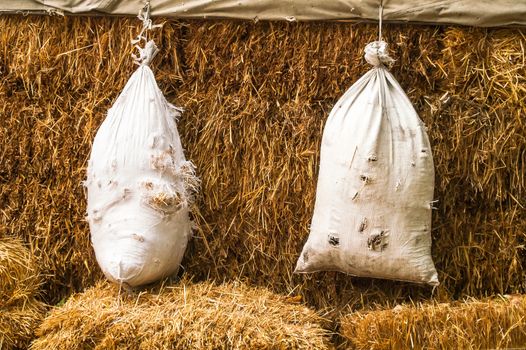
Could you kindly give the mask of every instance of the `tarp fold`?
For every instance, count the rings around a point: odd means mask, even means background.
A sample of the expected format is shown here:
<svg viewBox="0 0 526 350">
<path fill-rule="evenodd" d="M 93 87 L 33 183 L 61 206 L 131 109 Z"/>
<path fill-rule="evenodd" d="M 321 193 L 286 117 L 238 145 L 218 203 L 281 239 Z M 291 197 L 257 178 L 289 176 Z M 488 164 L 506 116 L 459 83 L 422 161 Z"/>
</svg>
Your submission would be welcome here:
<svg viewBox="0 0 526 350">
<path fill-rule="evenodd" d="M 377 20 L 380 0 L 282 0 L 278 1 L 272 0 L 151 0 L 152 15 L 179 18 L 228 18 L 258 20 L 277 20 L 300 21 L 327 20 Z M 384 0 L 384 21 L 467 25 L 484 27 L 526 25 L 526 0 L 462 0 Z M 0 0 L 0 12 L 57 12 L 80 14 L 136 15 L 146 2 L 142 0 Z"/>
</svg>

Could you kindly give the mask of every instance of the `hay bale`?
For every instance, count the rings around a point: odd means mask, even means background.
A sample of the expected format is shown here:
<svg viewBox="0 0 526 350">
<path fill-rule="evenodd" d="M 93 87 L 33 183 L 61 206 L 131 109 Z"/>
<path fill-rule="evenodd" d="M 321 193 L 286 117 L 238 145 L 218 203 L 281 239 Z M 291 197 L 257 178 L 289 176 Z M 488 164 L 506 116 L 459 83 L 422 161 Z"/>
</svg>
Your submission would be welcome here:
<svg viewBox="0 0 526 350">
<path fill-rule="evenodd" d="M 526 288 L 526 265 L 525 261 L 526 253 L 526 212 L 518 205 L 511 205 L 492 210 L 469 207 L 459 212 L 455 212 L 453 207 L 448 210 L 440 208 L 442 221 L 435 224 L 440 230 L 447 233 L 435 238 L 435 252 L 441 252 L 436 257 L 436 262 L 441 268 L 443 285 L 438 292 L 447 295 L 445 299 L 458 298 L 465 296 L 488 296 L 493 291 L 506 291 L 510 293 L 522 293 Z"/>
<path fill-rule="evenodd" d="M 260 288 L 252 288 L 242 283 L 235 282 L 218 285 L 209 282 L 194 284 L 183 281 L 176 286 L 147 291 L 134 295 L 120 293 L 118 286 L 102 282 L 82 293 L 72 296 L 64 305 L 53 310 L 39 328 L 40 337 L 32 344 L 31 349 L 92 349 L 96 348 L 175 349 L 326 349 L 331 348 L 328 341 L 328 332 L 321 327 L 324 320 L 313 311 L 304 306 Z"/>
<path fill-rule="evenodd" d="M 526 124 L 523 119 L 526 114 L 526 44 L 526 31 L 514 29 L 481 30 L 470 28 L 449 27 L 444 30 L 442 41 L 442 56 L 435 62 L 438 68 L 436 78 L 440 83 L 440 98 L 431 103 L 425 121 L 430 130 L 436 162 L 438 209 L 434 217 L 434 251 L 435 261 L 442 273 L 443 288 L 453 299 L 468 295 L 481 297 L 499 293 L 525 293 L 526 289 L 526 180 Z"/>
<path fill-rule="evenodd" d="M 441 182 L 452 183 L 456 186 L 462 186 L 463 191 L 448 192 L 444 199 L 448 203 L 469 202 L 479 204 L 484 201 L 483 207 L 492 209 L 504 203 L 520 204 L 524 207 L 522 200 L 526 197 L 526 181 L 523 175 L 526 170 L 524 150 L 524 137 L 526 129 L 523 119 L 526 108 L 525 88 L 526 84 L 526 64 L 524 60 L 526 52 L 526 31 L 506 29 L 496 30 L 481 30 L 451 27 L 444 30 L 442 56 L 436 63 L 440 68 L 437 72 L 437 79 L 442 80 L 440 90 L 445 93 L 430 110 L 434 120 L 430 126 L 438 141 L 442 141 L 438 134 L 448 130 L 452 133 L 447 144 L 448 148 L 442 147 L 445 142 L 434 142 L 441 162 L 437 166 L 438 173 L 444 178 Z"/>
<path fill-rule="evenodd" d="M 199 228 L 182 264 L 196 279 L 242 279 L 284 293 L 294 290 L 315 308 L 350 306 L 356 309 L 373 302 L 389 303 L 429 298 L 433 290 L 396 282 L 352 278 L 338 273 L 321 273 L 310 276 L 292 276 L 292 270 L 306 238 L 314 203 L 321 134 L 329 110 L 345 90 L 369 68 L 362 58 L 362 48 L 378 34 L 376 25 L 341 23 L 298 23 L 195 21 L 186 23 L 169 20 L 156 39 L 162 51 L 153 63 L 157 81 L 169 100 L 186 108 L 178 126 L 189 158 L 196 163 L 203 188 L 194 214 Z M 384 33 L 397 61 L 392 70 L 429 129 L 436 167 L 436 194 L 438 210 L 434 213 L 433 254 L 442 284 L 437 290 L 437 298 L 447 300 L 465 295 L 482 296 L 498 293 L 526 293 L 525 215 L 524 211 L 526 150 L 525 125 L 520 117 L 526 113 L 525 98 L 524 29 L 477 29 L 450 27 L 387 25 Z M 132 72 L 129 40 L 141 26 L 136 19 L 108 18 L 62 18 L 2 16 L 0 46 L 6 49 L 1 54 L 0 117 L 2 223 L 9 234 L 22 237 L 41 260 L 43 271 L 50 276 L 44 287 L 49 302 L 56 302 L 69 293 L 89 285 L 100 277 L 84 220 L 85 199 L 81 184 L 91 143 L 105 113 Z"/>
<path fill-rule="evenodd" d="M 348 342 L 348 348 L 353 349 L 448 349 L 497 349 L 521 347 L 526 346 L 526 295 L 507 295 L 496 299 L 480 300 L 471 299 L 464 302 L 446 303 L 430 303 L 411 305 L 399 305 L 392 309 L 360 312 L 355 312 L 345 316 L 341 320 L 341 332 Z"/>
<path fill-rule="evenodd" d="M 34 336 L 34 331 L 43 318 L 46 310 L 45 304 L 37 300 L 41 283 L 41 277 L 38 270 L 36 261 L 29 251 L 19 239 L 6 237 L 0 237 L 0 349 L 25 348 Z"/>
<path fill-rule="evenodd" d="M 28 347 L 32 339 L 35 339 L 35 331 L 42 321 L 46 312 L 46 308 L 45 304 L 33 298 L 19 305 L 0 308 L 0 348 L 5 350 L 16 349 L 24 349 Z"/>
<path fill-rule="evenodd" d="M 38 271 L 35 259 L 20 239 L 8 237 L 0 237 L 0 308 L 4 308 L 18 304 L 23 304 L 37 294 L 41 285 L 41 277 Z"/>
</svg>

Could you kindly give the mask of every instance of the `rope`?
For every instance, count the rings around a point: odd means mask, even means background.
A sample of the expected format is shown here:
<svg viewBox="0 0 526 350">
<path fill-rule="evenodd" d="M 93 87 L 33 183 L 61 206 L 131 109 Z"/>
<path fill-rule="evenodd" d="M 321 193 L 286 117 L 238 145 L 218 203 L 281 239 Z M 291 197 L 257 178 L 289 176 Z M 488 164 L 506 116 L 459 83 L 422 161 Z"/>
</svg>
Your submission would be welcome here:
<svg viewBox="0 0 526 350">
<path fill-rule="evenodd" d="M 158 28 L 162 28 L 163 24 L 158 24 L 154 25 L 152 20 L 150 17 L 151 9 L 150 0 L 147 0 L 144 7 L 139 10 L 138 19 L 142 21 L 143 26 L 140 32 L 136 38 L 130 41 L 139 52 L 139 55 L 131 54 L 134 60 L 134 63 L 140 65 L 148 65 L 154 57 L 159 51 L 153 40 L 148 40 L 148 32 Z M 143 39 L 146 43 L 143 48 L 137 44 L 142 41 Z"/>
<path fill-rule="evenodd" d="M 375 67 L 386 66 L 391 65 L 395 60 L 388 56 L 387 43 L 383 41 L 382 34 L 383 10 L 383 0 L 380 0 L 379 11 L 379 28 L 378 41 L 370 42 L 365 48 L 365 58 L 367 62 Z"/>
<path fill-rule="evenodd" d="M 380 1 L 379 12 L 379 37 L 378 41 L 381 42 L 382 40 L 382 29 L 383 11 L 383 0 Z"/>
</svg>

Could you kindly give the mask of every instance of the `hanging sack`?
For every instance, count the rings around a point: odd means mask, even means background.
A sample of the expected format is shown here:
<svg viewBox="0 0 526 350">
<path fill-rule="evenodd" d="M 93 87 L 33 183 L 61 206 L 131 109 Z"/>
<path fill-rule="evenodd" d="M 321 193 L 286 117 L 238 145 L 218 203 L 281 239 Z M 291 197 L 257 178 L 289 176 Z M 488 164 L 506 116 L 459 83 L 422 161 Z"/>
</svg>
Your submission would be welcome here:
<svg viewBox="0 0 526 350">
<path fill-rule="evenodd" d="M 152 72 L 148 65 L 158 50 L 153 41 L 149 41 L 144 49 L 140 49 L 141 56 L 136 60 L 140 65 L 131 77 L 100 127 L 95 137 L 87 170 L 88 218 L 91 234 L 91 239 L 99 265 L 108 279 L 126 286 L 134 287 L 150 283 L 177 272 L 191 233 L 191 222 L 189 218 L 189 209 L 197 182 L 192 163 L 185 160 L 176 122 L 181 110 L 168 103 L 159 88 Z"/>
<path fill-rule="evenodd" d="M 434 185 L 434 168 L 430 144 L 423 124 L 401 87 L 385 66 L 393 60 L 387 55 L 387 44 L 381 40 L 368 44 L 365 50 L 365 60 L 375 66 L 353 85 L 336 104 L 329 115 L 323 134 L 315 207 L 309 237 L 298 260 L 295 272 L 303 273 L 327 270 L 337 270 L 357 276 L 391 279 L 438 285 L 438 278 L 431 256 L 431 214 Z"/>
</svg>

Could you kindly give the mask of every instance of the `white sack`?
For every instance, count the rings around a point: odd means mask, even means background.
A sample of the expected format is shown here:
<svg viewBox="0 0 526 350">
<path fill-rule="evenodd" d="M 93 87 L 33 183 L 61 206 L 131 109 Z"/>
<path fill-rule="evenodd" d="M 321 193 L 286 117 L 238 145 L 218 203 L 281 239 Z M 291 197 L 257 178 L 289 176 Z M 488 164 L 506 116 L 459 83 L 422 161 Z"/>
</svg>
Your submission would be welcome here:
<svg viewBox="0 0 526 350">
<path fill-rule="evenodd" d="M 192 198 L 192 190 L 196 183 L 193 165 L 185 159 L 175 120 L 180 115 L 180 110 L 168 103 L 157 85 L 152 70 L 143 63 L 133 74 L 97 132 L 93 145 L 87 171 L 88 215 L 92 242 L 98 263 L 107 278 L 115 282 L 134 287 L 152 282 L 177 272 L 191 233 L 191 222 L 189 218 L 189 205 Z"/>
<path fill-rule="evenodd" d="M 430 144 L 423 124 L 401 87 L 383 64 L 391 60 L 387 55 L 385 42 L 373 42 L 366 47 L 366 60 L 374 66 L 345 93 L 332 110 L 325 126 L 322 140 L 320 166 L 315 205 L 310 234 L 297 263 L 295 272 L 303 273 L 324 270 L 337 270 L 357 276 L 382 278 L 438 285 L 438 278 L 431 256 L 431 214 L 434 186 L 434 168 Z"/>
</svg>

